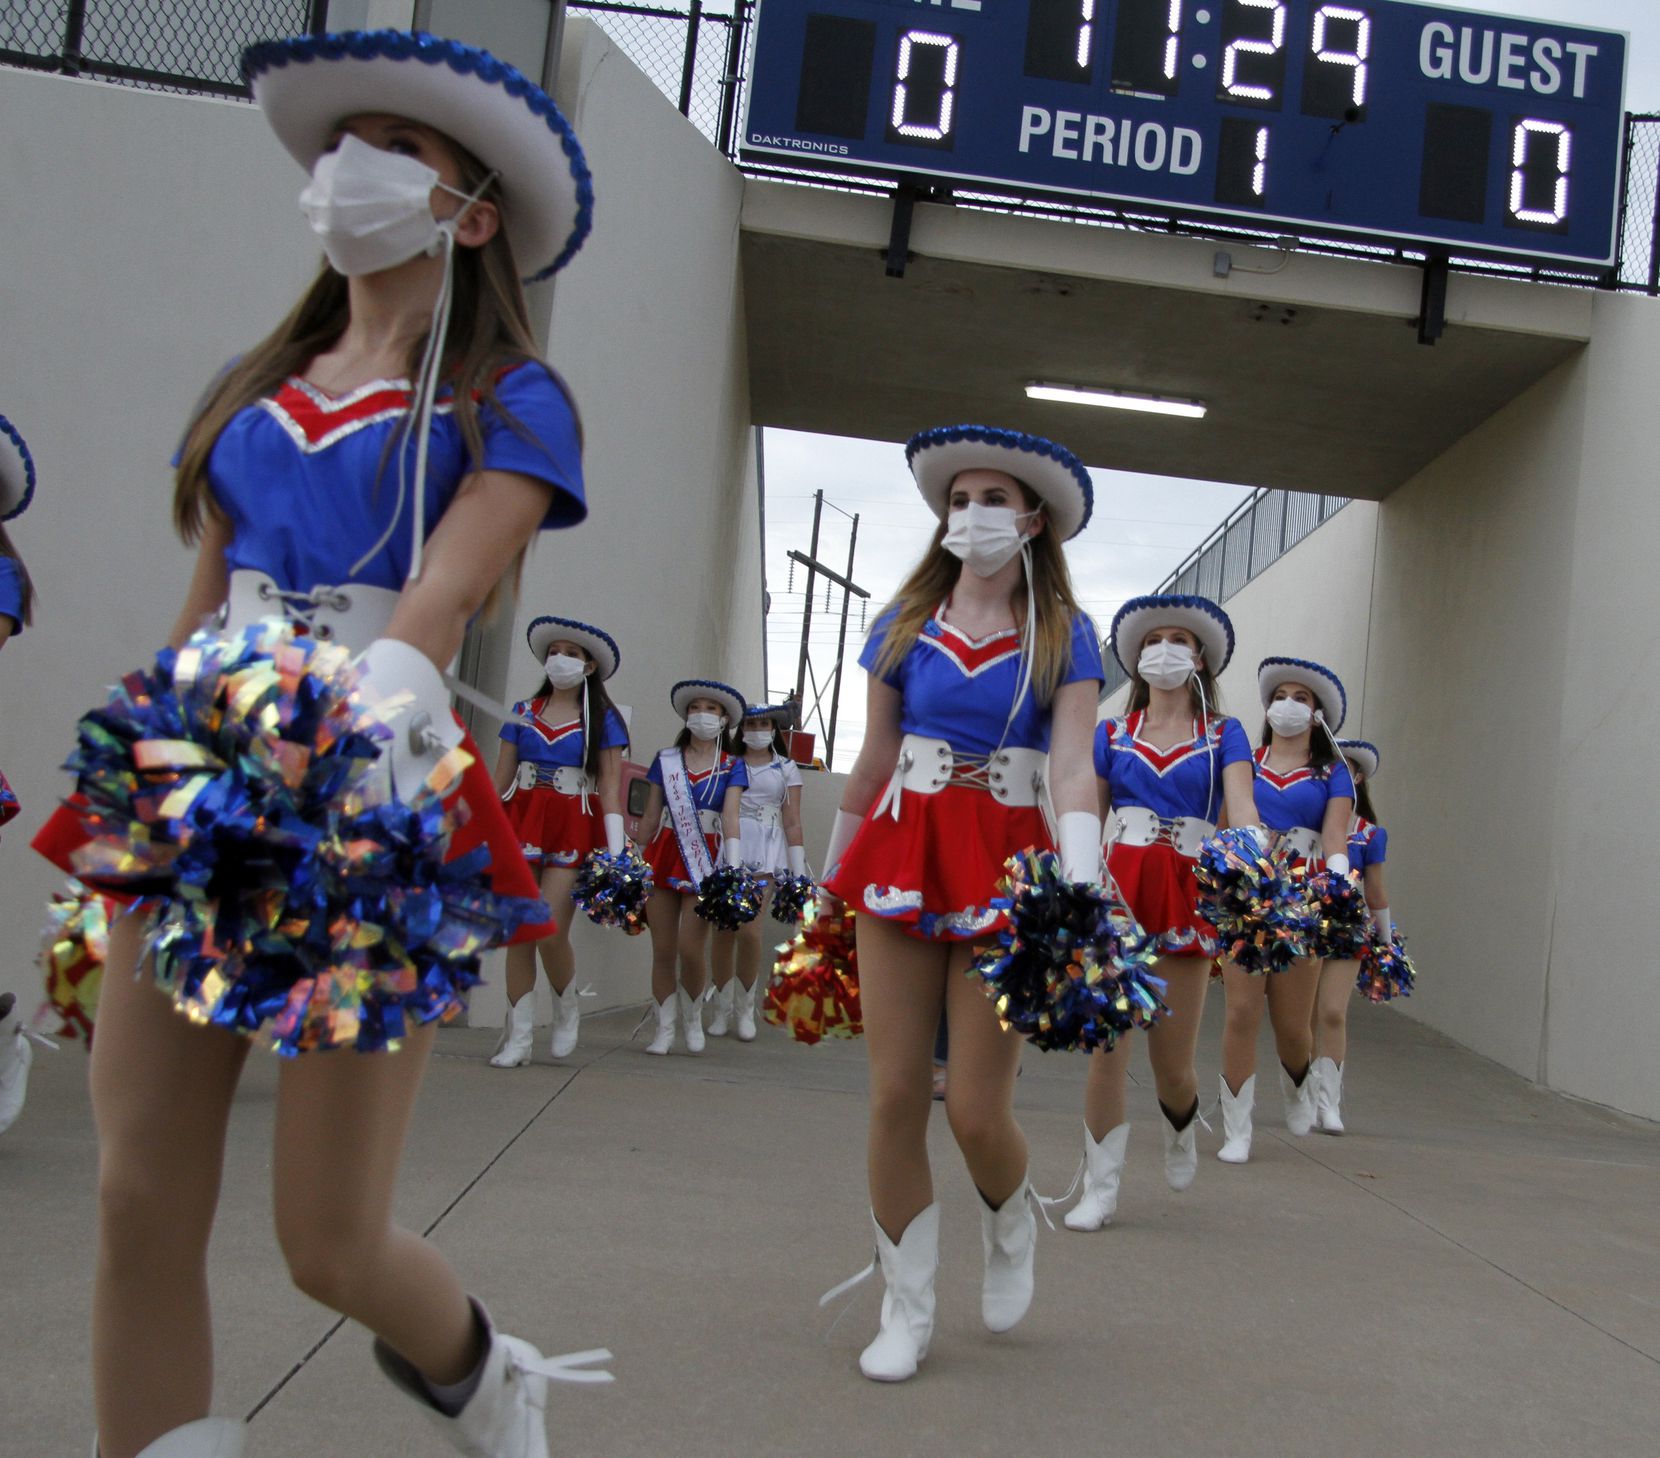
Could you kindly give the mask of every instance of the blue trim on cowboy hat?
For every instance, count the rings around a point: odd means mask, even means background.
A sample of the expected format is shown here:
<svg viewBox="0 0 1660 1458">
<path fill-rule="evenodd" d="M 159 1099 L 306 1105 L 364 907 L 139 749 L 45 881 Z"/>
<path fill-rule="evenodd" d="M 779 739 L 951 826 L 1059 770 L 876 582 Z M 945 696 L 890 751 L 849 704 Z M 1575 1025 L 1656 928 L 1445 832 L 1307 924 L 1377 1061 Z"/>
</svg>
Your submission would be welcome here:
<svg viewBox="0 0 1660 1458">
<path fill-rule="evenodd" d="M 752 705 L 746 707 L 743 718 L 747 720 L 760 719 L 768 720 L 777 725 L 786 726 L 794 717 L 794 707 L 789 705 Z"/>
<path fill-rule="evenodd" d="M 533 620 L 527 628 L 526 642 L 539 663 L 548 657 L 548 645 L 557 640 L 568 640 L 581 646 L 596 663 L 596 673 L 602 681 L 611 678 L 620 666 L 620 650 L 615 640 L 601 629 L 574 619 L 545 614 Z"/>
<path fill-rule="evenodd" d="M 689 703 L 698 698 L 706 698 L 720 702 L 726 710 L 728 719 L 727 729 L 736 728 L 745 716 L 747 707 L 746 697 L 729 685 L 712 679 L 688 679 L 676 683 L 671 690 L 671 701 L 675 713 L 683 719 L 687 716 Z"/>
<path fill-rule="evenodd" d="M 1370 742 L 1358 739 L 1338 739 L 1338 746 L 1345 758 L 1354 760 L 1365 779 L 1369 781 L 1375 778 L 1378 772 L 1380 761 L 1380 754 L 1376 746 Z"/>
<path fill-rule="evenodd" d="M 309 172 L 345 117 L 382 112 L 418 121 L 443 133 L 498 173 L 504 225 L 526 283 L 557 273 L 576 253 L 591 230 L 594 199 L 592 180 L 581 145 L 550 95 L 511 66 L 483 50 L 422 32 L 379 30 L 300 36 L 258 43 L 243 52 L 242 74 L 281 144 Z"/>
<path fill-rule="evenodd" d="M 1146 635 L 1156 628 L 1176 626 L 1192 632 L 1204 648 L 1205 664 L 1215 677 L 1227 667 L 1235 649 L 1235 636 L 1231 619 L 1219 605 L 1206 597 L 1180 594 L 1153 594 L 1134 598 L 1125 603 L 1114 616 L 1110 634 L 1112 652 L 1125 672 L 1133 675 Z"/>
<path fill-rule="evenodd" d="M 1258 672 L 1259 691 L 1264 709 L 1271 703 L 1275 689 L 1287 682 L 1300 684 L 1312 691 L 1319 703 L 1326 728 L 1335 735 L 1346 717 L 1346 694 L 1341 681 L 1333 671 L 1313 661 L 1287 657 L 1269 657 L 1261 661 Z"/>
<path fill-rule="evenodd" d="M 37 479 L 33 457 L 23 437 L 5 416 L 0 415 L 0 441 L 10 445 L 0 444 L 0 521 L 9 521 L 21 515 L 31 503 Z"/>
<path fill-rule="evenodd" d="M 1068 449 L 1043 437 L 981 425 L 968 424 L 927 429 L 913 436 L 906 444 L 906 459 L 923 499 L 941 520 L 947 515 L 951 483 L 959 473 L 975 468 L 1002 471 L 1022 482 L 1044 502 L 1050 522 L 1063 542 L 1076 536 L 1087 524 L 1093 511 L 1093 487 L 1086 468 Z"/>
</svg>

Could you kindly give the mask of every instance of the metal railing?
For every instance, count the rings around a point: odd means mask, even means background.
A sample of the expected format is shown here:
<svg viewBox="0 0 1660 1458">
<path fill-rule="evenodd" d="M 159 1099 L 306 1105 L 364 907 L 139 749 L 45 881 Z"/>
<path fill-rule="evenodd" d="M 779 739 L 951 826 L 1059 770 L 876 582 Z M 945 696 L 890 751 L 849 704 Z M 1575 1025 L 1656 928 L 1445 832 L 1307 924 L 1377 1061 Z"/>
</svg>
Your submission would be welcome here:
<svg viewBox="0 0 1660 1458">
<path fill-rule="evenodd" d="M 1153 592 L 1205 596 L 1221 605 L 1344 507 L 1351 498 L 1260 488 L 1211 532 Z M 1115 693 L 1129 679 L 1107 646 L 1104 656 L 1107 670 L 1102 697 Z"/>
<path fill-rule="evenodd" d="M 242 98 L 249 95 L 239 75 L 243 48 L 257 40 L 325 29 L 326 0 L 213 0 L 212 4 L 186 0 L 0 0 L 0 64 L 105 80 L 147 88 Z"/>
</svg>

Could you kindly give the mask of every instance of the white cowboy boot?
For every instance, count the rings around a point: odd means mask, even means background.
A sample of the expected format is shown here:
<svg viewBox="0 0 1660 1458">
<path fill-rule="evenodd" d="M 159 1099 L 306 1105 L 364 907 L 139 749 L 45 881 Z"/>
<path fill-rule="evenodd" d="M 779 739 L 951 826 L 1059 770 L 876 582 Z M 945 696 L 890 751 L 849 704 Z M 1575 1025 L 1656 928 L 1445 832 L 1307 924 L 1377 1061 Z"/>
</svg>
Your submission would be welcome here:
<svg viewBox="0 0 1660 1458">
<path fill-rule="evenodd" d="M 1063 1217 L 1067 1228 L 1077 1231 L 1096 1231 L 1110 1222 L 1116 1210 L 1121 1176 L 1124 1164 L 1129 1127 L 1127 1122 L 1117 1126 L 1097 1141 L 1091 1138 L 1086 1125 L 1082 1177 L 1083 1191 L 1077 1204 Z"/>
<path fill-rule="evenodd" d="M 1294 1082 L 1281 1064 L 1280 1077 L 1287 1130 L 1294 1136 L 1306 1136 L 1312 1128 L 1314 1119 L 1314 1089 L 1311 1065 L 1300 1086 Z"/>
<path fill-rule="evenodd" d="M 580 1023 L 579 992 L 573 980 L 562 995 L 557 989 L 552 992 L 553 1006 L 553 1021 L 550 1049 L 553 1058 L 562 1059 L 573 1053 L 577 1045 Z"/>
<path fill-rule="evenodd" d="M 885 1285 L 878 1336 L 861 1353 L 859 1366 L 865 1377 L 879 1381 L 903 1381 L 913 1376 L 928 1350 L 934 1324 L 935 1304 L 934 1283 L 938 1260 L 939 1206 L 935 1202 L 913 1217 L 897 1245 L 890 1240 L 872 1215 L 876 1235 L 877 1257 Z"/>
<path fill-rule="evenodd" d="M 711 1013 L 706 1034 L 710 1037 L 725 1037 L 732 1012 L 733 994 L 737 979 L 733 978 L 721 989 L 711 991 L 709 998 Z"/>
<path fill-rule="evenodd" d="M 1229 1090 L 1225 1076 L 1220 1081 L 1224 1141 L 1217 1157 L 1224 1162 L 1242 1164 L 1248 1161 L 1252 1138 L 1252 1116 L 1256 1075 L 1252 1074 L 1245 1082 L 1236 1096 Z"/>
<path fill-rule="evenodd" d="M 661 1002 L 654 1002 L 646 1016 L 648 1020 L 655 1011 L 656 1031 L 644 1050 L 649 1055 L 667 1055 L 671 1048 L 675 1032 L 677 1003 L 675 995 L 671 995 Z"/>
<path fill-rule="evenodd" d="M 701 997 L 693 999 L 681 988 L 677 988 L 677 995 L 682 1018 L 682 1028 L 686 1053 L 699 1054 L 705 1049 L 705 1036 L 701 1016 Z"/>
<path fill-rule="evenodd" d="M 1345 1133 L 1340 1110 L 1342 1086 L 1343 1066 L 1327 1056 L 1314 1060 L 1308 1078 L 1314 1082 L 1315 1126 L 1321 1132 L 1336 1135 Z"/>
<path fill-rule="evenodd" d="M 523 995 L 509 1006 L 502 1035 L 495 1052 L 489 1061 L 492 1067 L 508 1069 L 529 1065 L 532 1057 L 534 1009 L 534 990 Z"/>
<path fill-rule="evenodd" d="M 1162 1120 L 1165 1172 L 1168 1186 L 1175 1191 L 1184 1191 L 1194 1182 L 1197 1169 L 1196 1131 L 1200 1121 L 1196 1100 L 1193 1112 L 1186 1125 L 1178 1131 L 1165 1115 Z"/>
<path fill-rule="evenodd" d="M 141 1451 L 137 1458 L 242 1458 L 244 1451 L 245 1425 L 242 1421 L 211 1417 L 192 1422 L 175 1429 L 154 1440 Z M 100 1458 L 100 1450 L 96 1438 L 91 1458 Z"/>
<path fill-rule="evenodd" d="M 735 989 L 734 997 L 737 1022 L 736 1035 L 739 1041 L 746 1042 L 753 1041 L 757 1035 L 754 994 L 754 988 L 746 988 L 735 977 L 732 985 Z"/>
<path fill-rule="evenodd" d="M 1019 1187 L 996 1209 L 989 1207 L 981 1196 L 982 1234 L 986 1265 L 982 1291 L 982 1317 L 987 1329 L 999 1333 L 1013 1328 L 1028 1311 L 1033 1295 L 1037 1224 L 1029 1180 L 1023 1179 Z"/>
<path fill-rule="evenodd" d="M 548 1379 L 580 1383 L 612 1382 L 612 1374 L 592 1368 L 594 1362 L 610 1361 L 611 1353 L 603 1348 L 548 1359 L 528 1342 L 496 1332 L 482 1306 L 472 1303 L 486 1334 L 489 1347 L 474 1391 L 457 1414 L 446 1414 L 435 1405 L 428 1385 L 413 1364 L 377 1338 L 373 1356 L 388 1379 L 420 1405 L 430 1421 L 455 1451 L 470 1458 L 548 1458 L 544 1408 Z"/>
</svg>

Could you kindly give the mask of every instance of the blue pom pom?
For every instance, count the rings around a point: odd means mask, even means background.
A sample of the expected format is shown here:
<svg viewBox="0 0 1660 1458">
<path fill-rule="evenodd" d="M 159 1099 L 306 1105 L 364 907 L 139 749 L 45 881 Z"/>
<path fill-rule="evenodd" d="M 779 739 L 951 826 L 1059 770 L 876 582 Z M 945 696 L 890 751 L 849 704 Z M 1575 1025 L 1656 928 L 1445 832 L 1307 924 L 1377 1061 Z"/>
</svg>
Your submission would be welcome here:
<svg viewBox="0 0 1660 1458">
<path fill-rule="evenodd" d="M 651 868 L 635 851 L 627 846 L 617 855 L 596 851 L 587 858 L 574 883 L 572 900 L 597 926 L 623 929 L 627 935 L 637 935 L 646 928 L 646 907 L 653 889 L 654 880 Z"/>
<path fill-rule="evenodd" d="M 1369 918 L 1363 891 L 1358 878 L 1323 870 L 1307 878 L 1306 889 L 1314 925 L 1311 940 L 1312 955 L 1333 960 L 1347 960 L 1359 957 L 1370 941 Z"/>
<path fill-rule="evenodd" d="M 1200 889 L 1199 914 L 1217 928 L 1221 957 L 1249 973 L 1277 973 L 1310 956 L 1314 919 L 1303 885 L 1289 878 L 1283 865 L 1261 850 L 1252 831 L 1242 826 L 1223 830 L 1202 845 L 1195 866 L 1195 878 Z"/>
<path fill-rule="evenodd" d="M 448 859 L 453 822 L 441 799 L 468 760 L 455 750 L 407 802 L 390 799 L 376 763 L 392 731 L 357 697 L 358 673 L 344 649 L 294 637 L 286 624 L 258 624 L 232 641 L 198 633 L 182 651 L 163 650 L 152 670 L 128 674 L 105 707 L 84 716 L 72 759 L 88 842 L 74 853 L 79 876 L 96 889 L 143 897 L 157 913 L 147 939 L 157 981 L 192 1021 L 226 1027 L 285 1054 L 342 1046 L 371 1051 L 395 1046 L 411 1027 L 458 1013 L 485 952 L 548 914 L 540 899 L 498 896 L 489 887 L 487 849 Z"/>
<path fill-rule="evenodd" d="M 994 1001 L 1000 1020 L 1044 1050 L 1111 1048 L 1120 1034 L 1149 1024 L 1168 1011 L 1160 996 L 1165 983 L 1150 973 L 1158 955 L 1157 942 L 1138 925 L 1129 910 L 1100 885 L 1066 881 L 1054 852 L 1027 851 L 1010 859 L 1000 895 L 993 904 L 1007 911 L 1008 924 L 995 945 L 981 952 L 971 968 Z"/>
<path fill-rule="evenodd" d="M 1388 944 L 1369 942 L 1361 955 L 1356 985 L 1358 992 L 1373 1003 L 1383 1003 L 1398 997 L 1410 997 L 1415 985 L 1415 967 L 1406 951 L 1401 935 L 1397 929 Z"/>
<path fill-rule="evenodd" d="M 774 883 L 770 913 L 773 919 L 781 923 L 793 923 L 802 919 L 807 905 L 817 892 L 817 887 L 811 877 L 787 875 L 779 876 Z"/>
<path fill-rule="evenodd" d="M 759 913 L 763 888 L 759 878 L 742 867 L 721 866 L 704 878 L 699 888 L 696 913 L 719 930 L 734 930 L 755 920 Z"/>
</svg>

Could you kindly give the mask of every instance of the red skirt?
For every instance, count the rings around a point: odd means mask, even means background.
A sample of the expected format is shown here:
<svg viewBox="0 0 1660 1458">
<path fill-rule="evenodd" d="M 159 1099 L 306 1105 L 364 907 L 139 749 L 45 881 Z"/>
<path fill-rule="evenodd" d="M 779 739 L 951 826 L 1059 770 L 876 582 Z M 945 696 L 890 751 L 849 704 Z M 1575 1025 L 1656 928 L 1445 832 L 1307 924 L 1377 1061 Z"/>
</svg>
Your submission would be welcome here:
<svg viewBox="0 0 1660 1458">
<path fill-rule="evenodd" d="M 1053 850 L 1054 842 L 1038 807 L 1005 807 L 984 790 L 964 785 L 949 785 L 935 794 L 904 793 L 897 822 L 889 810 L 867 815 L 826 887 L 857 913 L 872 914 L 901 925 L 913 935 L 928 940 L 978 942 L 990 940 L 1007 925 L 1006 915 L 991 905 L 1011 856 L 1031 848 Z"/>
<path fill-rule="evenodd" d="M 671 825 L 662 827 L 643 854 L 652 871 L 654 887 L 684 894 L 696 894 L 698 889 L 682 856 L 677 838 Z M 721 836 L 706 832 L 705 840 L 710 852 L 711 865 L 720 865 Z"/>
<path fill-rule="evenodd" d="M 1111 877 L 1144 931 L 1159 937 L 1161 955 L 1213 959 L 1218 953 L 1218 936 L 1215 928 L 1196 913 L 1199 893 L 1194 873 L 1195 861 L 1183 856 L 1167 843 L 1159 842 L 1149 846 L 1114 845 L 1109 854 L 1108 867 Z"/>
<path fill-rule="evenodd" d="M 492 890 L 501 895 L 541 898 L 540 886 L 529 866 L 471 734 L 464 734 L 462 746 L 472 758 L 448 804 L 459 822 L 451 838 L 449 859 L 460 858 L 483 844 L 490 852 L 489 874 Z M 33 848 L 65 873 L 75 875 L 73 852 L 90 841 L 72 800 L 56 809 L 31 841 Z M 509 945 L 540 940 L 553 934 L 558 929 L 552 920 L 523 927 L 510 940 Z M 126 903 L 135 898 L 116 895 L 111 898 Z"/>
<path fill-rule="evenodd" d="M 580 865 L 592 851 L 604 849 L 606 842 L 598 798 L 593 792 L 587 796 L 588 810 L 583 809 L 583 796 L 565 794 L 550 786 L 539 785 L 528 789 L 520 788 L 502 805 L 526 860 L 534 869 L 573 868 Z"/>
</svg>

